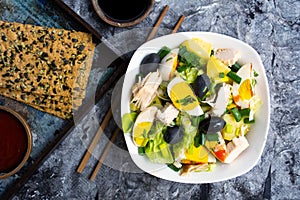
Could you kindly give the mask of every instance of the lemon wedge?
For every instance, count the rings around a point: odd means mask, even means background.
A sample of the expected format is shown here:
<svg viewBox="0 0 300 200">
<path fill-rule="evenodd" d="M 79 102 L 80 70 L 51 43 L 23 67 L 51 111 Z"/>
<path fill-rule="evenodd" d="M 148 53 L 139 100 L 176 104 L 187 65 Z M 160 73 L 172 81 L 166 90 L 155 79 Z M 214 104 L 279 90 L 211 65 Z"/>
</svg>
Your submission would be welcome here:
<svg viewBox="0 0 300 200">
<path fill-rule="evenodd" d="M 209 43 L 199 38 L 194 38 L 185 41 L 180 45 L 186 47 L 187 50 L 195 54 L 200 57 L 200 58 L 205 60 L 207 62 L 210 56 L 212 48 L 212 44 Z"/>
</svg>

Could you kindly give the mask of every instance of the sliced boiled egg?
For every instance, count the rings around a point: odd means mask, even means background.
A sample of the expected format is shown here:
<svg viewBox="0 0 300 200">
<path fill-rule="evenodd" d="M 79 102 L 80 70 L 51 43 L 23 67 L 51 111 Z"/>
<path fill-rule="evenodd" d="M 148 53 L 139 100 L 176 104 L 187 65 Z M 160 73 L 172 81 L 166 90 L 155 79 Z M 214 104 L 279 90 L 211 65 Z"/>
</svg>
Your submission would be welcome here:
<svg viewBox="0 0 300 200">
<path fill-rule="evenodd" d="M 179 49 L 177 48 L 175 49 L 174 49 L 164 57 L 161 61 L 159 65 L 159 71 L 161 75 L 163 80 L 165 81 L 169 81 L 174 75 L 174 73 L 176 69 L 178 62 L 178 55 Z"/>
<path fill-rule="evenodd" d="M 151 106 L 142 111 L 138 116 L 135 122 L 133 129 L 133 140 L 135 145 L 139 147 L 144 146 L 147 144 L 148 140 L 148 134 L 152 126 L 158 110 L 158 108 L 154 106 Z"/>
<path fill-rule="evenodd" d="M 167 87 L 167 92 L 171 100 L 175 107 L 181 111 L 184 111 L 193 116 L 199 116 L 203 114 L 203 110 L 201 108 L 198 100 L 192 89 L 188 83 L 179 77 L 176 77 L 172 80 L 171 80 Z"/>
<path fill-rule="evenodd" d="M 251 62 L 242 66 L 237 73 L 237 75 L 241 78 L 241 82 L 239 84 L 235 82 L 233 84 L 232 89 L 233 99 L 235 103 L 243 109 L 244 108 L 249 108 L 250 106 L 250 101 L 251 99 L 254 95 L 254 76 Z"/>
</svg>

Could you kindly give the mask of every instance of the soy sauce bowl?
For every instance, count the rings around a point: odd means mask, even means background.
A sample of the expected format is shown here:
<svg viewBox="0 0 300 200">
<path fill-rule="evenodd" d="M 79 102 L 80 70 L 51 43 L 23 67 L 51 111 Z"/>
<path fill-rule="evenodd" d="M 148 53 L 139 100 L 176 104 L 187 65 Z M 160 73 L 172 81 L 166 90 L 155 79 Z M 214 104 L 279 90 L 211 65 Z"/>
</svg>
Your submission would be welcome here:
<svg viewBox="0 0 300 200">
<path fill-rule="evenodd" d="M 113 26 L 120 27 L 130 27 L 135 25 L 139 23 L 147 17 L 152 9 L 153 6 L 155 2 L 155 0 L 92 0 L 92 3 L 95 10 L 98 16 L 105 22 Z"/>
<path fill-rule="evenodd" d="M 19 171 L 24 165 L 27 161 L 30 155 L 32 148 L 32 134 L 29 126 L 24 118 L 19 114 L 13 110 L 4 106 L 0 106 L 0 179 L 8 178 Z"/>
</svg>

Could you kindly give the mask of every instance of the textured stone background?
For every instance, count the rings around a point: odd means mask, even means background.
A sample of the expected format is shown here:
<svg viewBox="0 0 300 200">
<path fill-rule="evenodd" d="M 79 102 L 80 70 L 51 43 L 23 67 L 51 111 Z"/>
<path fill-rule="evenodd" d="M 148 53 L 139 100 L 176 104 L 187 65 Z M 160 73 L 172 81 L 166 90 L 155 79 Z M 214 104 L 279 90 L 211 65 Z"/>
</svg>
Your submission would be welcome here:
<svg viewBox="0 0 300 200">
<path fill-rule="evenodd" d="M 106 112 L 111 91 L 95 106 L 93 111 L 81 122 L 73 132 L 53 153 L 15 197 L 15 199 L 137 199 L 143 198 L 148 199 L 263 199 L 267 197 L 268 186 L 267 181 L 271 183 L 271 199 L 300 199 L 300 165 L 299 146 L 300 122 L 299 118 L 300 108 L 300 81 L 299 77 L 300 47 L 300 1 L 290 0 L 283 1 L 275 0 L 243 0 L 239 1 L 221 0 L 206 1 L 188 0 L 163 0 L 157 1 L 149 17 L 134 28 L 143 28 L 142 32 L 135 33 L 136 40 L 128 49 L 132 50 L 142 42 L 147 35 L 145 27 L 152 27 L 164 5 L 168 4 L 170 9 L 161 25 L 161 29 L 158 35 L 166 34 L 172 28 L 180 15 L 184 14 L 186 18 L 179 31 L 210 31 L 225 34 L 240 39 L 255 48 L 260 55 L 266 70 L 270 88 L 271 104 L 271 122 L 267 142 L 262 157 L 257 165 L 246 174 L 231 180 L 210 184 L 183 184 L 162 180 L 135 169 L 125 150 L 119 159 L 124 159 L 112 167 L 109 158 L 97 176 L 95 182 L 88 181 L 88 177 L 97 160 L 97 156 L 92 158 L 82 175 L 75 173 L 78 164 L 88 144 L 100 121 Z M 0 0 L 0 19 L 4 19 L 32 23 L 38 22 L 42 25 L 70 28 L 77 28 L 58 13 L 49 8 L 50 4 L 45 0 L 38 1 L 38 6 L 31 0 L 25 4 L 34 7 L 24 12 L 18 9 L 22 1 L 6 1 Z M 47 142 L 55 137 L 55 130 L 63 126 L 64 122 L 51 116 L 41 113 L 10 100 L 0 97 L 0 103 L 16 108 L 26 116 L 34 130 L 35 148 L 42 148 Z M 112 27 L 101 22 L 93 10 L 90 0 L 65 0 L 65 2 L 87 21 L 111 43 L 123 52 L 128 51 L 118 39 L 123 32 L 133 30 Z M 0 181 L 0 192 L 4 192 L 6 187 L 10 186 L 17 177 Z M 117 144 L 110 153 L 112 158 L 114 152 L 125 146 L 122 136 L 119 136 Z M 102 75 L 102 71 L 94 71 L 91 80 L 92 86 Z M 114 125 L 111 121 L 108 128 L 108 134 L 113 130 Z M 129 173 L 125 171 L 130 168 L 137 173 Z M 98 149 L 100 153 L 104 145 L 100 144 Z M 104 144 L 107 137 L 100 141 Z M 38 155 L 31 155 L 33 160 Z M 44 124 L 38 123 L 37 119 Z"/>
</svg>

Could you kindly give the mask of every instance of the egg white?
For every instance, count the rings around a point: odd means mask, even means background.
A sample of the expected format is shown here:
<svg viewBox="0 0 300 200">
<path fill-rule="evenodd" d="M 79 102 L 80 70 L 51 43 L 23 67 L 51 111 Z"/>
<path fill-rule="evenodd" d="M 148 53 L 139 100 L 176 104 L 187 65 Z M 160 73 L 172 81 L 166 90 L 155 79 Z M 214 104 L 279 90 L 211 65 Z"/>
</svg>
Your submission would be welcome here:
<svg viewBox="0 0 300 200">
<path fill-rule="evenodd" d="M 162 76 L 162 78 L 164 81 L 168 81 L 173 77 L 176 67 L 175 69 L 174 65 L 177 65 L 178 56 L 179 48 L 175 48 L 162 59 L 159 65 L 159 71 Z"/>
<path fill-rule="evenodd" d="M 236 74 L 240 77 L 241 77 L 241 81 L 240 84 L 233 82 L 232 91 L 233 97 L 236 97 L 240 95 L 239 92 L 240 86 L 241 88 L 242 83 L 248 79 L 250 80 L 250 84 L 251 83 L 254 77 L 253 73 L 252 64 L 250 63 L 243 65 Z M 235 100 L 235 103 L 243 109 L 244 108 L 249 108 L 251 99 L 247 100 L 247 99 L 242 100 L 241 98 L 238 98 L 238 100 Z M 253 94 L 254 94 L 254 91 L 252 85 L 251 85 L 250 89 Z"/>
</svg>

